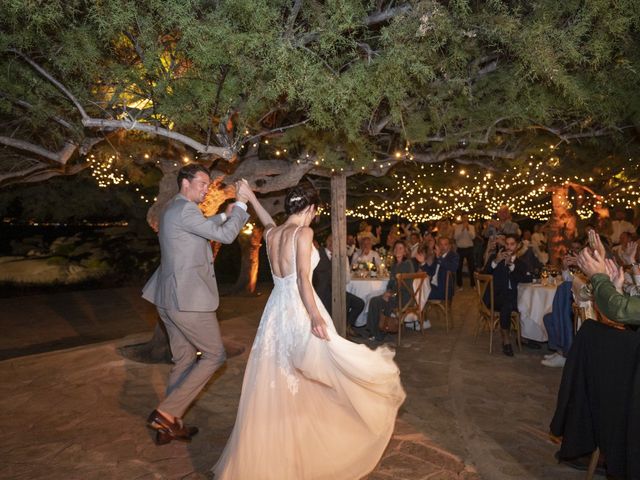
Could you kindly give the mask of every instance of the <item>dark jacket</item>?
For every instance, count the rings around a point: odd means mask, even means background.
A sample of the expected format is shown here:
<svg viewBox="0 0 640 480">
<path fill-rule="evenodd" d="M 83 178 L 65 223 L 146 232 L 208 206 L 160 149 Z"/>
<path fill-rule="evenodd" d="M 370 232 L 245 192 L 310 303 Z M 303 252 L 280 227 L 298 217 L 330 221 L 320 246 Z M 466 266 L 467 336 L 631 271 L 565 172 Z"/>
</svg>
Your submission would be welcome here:
<svg viewBox="0 0 640 480">
<path fill-rule="evenodd" d="M 431 283 L 431 292 L 428 299 L 439 300 L 445 300 L 446 276 L 448 271 L 455 275 L 459 264 L 459 256 L 455 251 L 450 251 L 443 257 L 436 257 L 431 265 L 424 265 L 423 270 L 427 272 L 432 280 L 435 275 L 437 269 L 437 286 Z M 449 290 L 447 298 L 452 298 L 454 294 L 454 289 L 455 281 L 450 281 L 449 286 Z M 436 267 L 440 265 L 439 269 Z"/>
<path fill-rule="evenodd" d="M 329 314 L 332 312 L 332 262 L 328 257 L 324 247 L 320 247 L 318 250 L 320 259 L 313 272 L 312 279 L 312 284 L 318 296 Z"/>
<path fill-rule="evenodd" d="M 504 261 L 498 263 L 494 270 L 492 264 L 496 257 L 496 254 L 492 254 L 485 267 L 484 273 L 493 274 L 494 298 L 505 298 L 516 299 L 518 283 L 525 283 L 530 277 L 527 273 L 527 265 L 517 257 L 514 262 L 514 267 L 513 272 L 509 269 Z M 485 302 L 488 301 L 489 290 L 487 290 Z"/>
</svg>

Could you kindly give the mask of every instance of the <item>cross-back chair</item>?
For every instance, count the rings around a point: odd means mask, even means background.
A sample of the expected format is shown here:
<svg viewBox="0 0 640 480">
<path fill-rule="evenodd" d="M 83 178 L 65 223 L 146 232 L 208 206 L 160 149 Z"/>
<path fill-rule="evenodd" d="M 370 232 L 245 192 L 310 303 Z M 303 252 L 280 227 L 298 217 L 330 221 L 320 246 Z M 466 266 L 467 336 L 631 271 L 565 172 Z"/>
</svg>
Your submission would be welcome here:
<svg viewBox="0 0 640 480">
<path fill-rule="evenodd" d="M 489 352 L 492 353 L 493 337 L 493 332 L 499 328 L 500 318 L 500 313 L 494 309 L 494 297 L 493 276 L 489 274 L 482 274 L 474 271 L 475 284 L 479 302 L 479 314 L 475 336 L 477 338 L 481 330 L 488 330 L 490 334 L 489 347 Z M 516 335 L 516 339 L 519 350 L 522 350 L 521 340 L 520 317 L 518 312 L 511 312 L 511 326 Z M 489 292 L 489 306 L 485 305 L 484 298 L 487 291 Z"/>
</svg>

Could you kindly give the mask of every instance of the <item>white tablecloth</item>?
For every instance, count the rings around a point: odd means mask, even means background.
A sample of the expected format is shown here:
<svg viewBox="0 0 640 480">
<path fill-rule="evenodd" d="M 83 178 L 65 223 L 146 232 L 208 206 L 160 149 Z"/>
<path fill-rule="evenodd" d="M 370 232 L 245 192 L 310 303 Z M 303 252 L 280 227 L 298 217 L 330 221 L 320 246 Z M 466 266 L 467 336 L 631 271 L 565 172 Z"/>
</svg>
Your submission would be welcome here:
<svg viewBox="0 0 640 480">
<path fill-rule="evenodd" d="M 367 316 L 370 299 L 385 292 L 389 277 L 381 279 L 374 279 L 368 278 L 364 279 L 358 278 L 353 278 L 347 285 L 347 291 L 357 296 L 365 301 L 365 308 L 356 321 L 355 326 L 360 327 L 366 325 L 367 321 Z M 422 296 L 421 300 L 423 309 L 431 290 L 429 280 L 429 276 L 423 283 Z M 414 290 L 417 285 L 420 280 L 414 280 Z M 408 316 L 406 321 L 412 321 L 416 319 Z"/>
<path fill-rule="evenodd" d="M 518 309 L 520 313 L 521 329 L 522 337 L 533 340 L 542 342 L 546 342 L 548 338 L 547 332 L 543 322 L 544 315 L 550 313 L 557 286 L 553 285 L 543 286 L 540 284 L 518 284 Z"/>
<path fill-rule="evenodd" d="M 368 278 L 364 279 L 356 278 L 352 279 L 347 285 L 347 291 L 365 301 L 365 308 L 357 319 L 355 325 L 357 328 L 366 325 L 367 321 L 367 315 L 370 299 L 384 293 L 389 279 L 388 278 L 381 278 L 374 279 Z"/>
</svg>

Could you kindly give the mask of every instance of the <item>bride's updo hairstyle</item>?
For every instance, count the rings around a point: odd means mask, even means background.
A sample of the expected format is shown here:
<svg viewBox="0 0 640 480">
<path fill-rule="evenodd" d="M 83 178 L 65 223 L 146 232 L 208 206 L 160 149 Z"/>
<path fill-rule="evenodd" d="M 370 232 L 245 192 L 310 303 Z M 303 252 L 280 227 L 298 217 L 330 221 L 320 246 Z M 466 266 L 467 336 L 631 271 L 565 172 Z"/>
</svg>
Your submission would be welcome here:
<svg viewBox="0 0 640 480">
<path fill-rule="evenodd" d="M 320 199 L 317 191 L 313 187 L 298 185 L 298 186 L 291 188 L 286 195 L 284 206 L 286 215 L 296 214 L 302 211 L 309 206 L 313 205 L 317 207 L 319 204 Z"/>
</svg>

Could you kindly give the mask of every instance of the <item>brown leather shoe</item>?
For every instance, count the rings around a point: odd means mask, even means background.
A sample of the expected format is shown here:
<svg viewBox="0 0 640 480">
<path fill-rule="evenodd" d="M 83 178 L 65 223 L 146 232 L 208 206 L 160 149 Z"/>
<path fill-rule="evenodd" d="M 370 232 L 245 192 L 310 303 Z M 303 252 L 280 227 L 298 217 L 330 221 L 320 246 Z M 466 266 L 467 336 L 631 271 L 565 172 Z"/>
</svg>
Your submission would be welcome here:
<svg viewBox="0 0 640 480">
<path fill-rule="evenodd" d="M 168 443 L 172 440 L 178 440 L 188 442 L 192 439 L 188 429 L 176 422 L 171 421 L 156 410 L 152 411 L 147 420 L 147 423 L 149 427 L 157 431 L 156 438 L 156 444 L 163 444 Z"/>
</svg>

